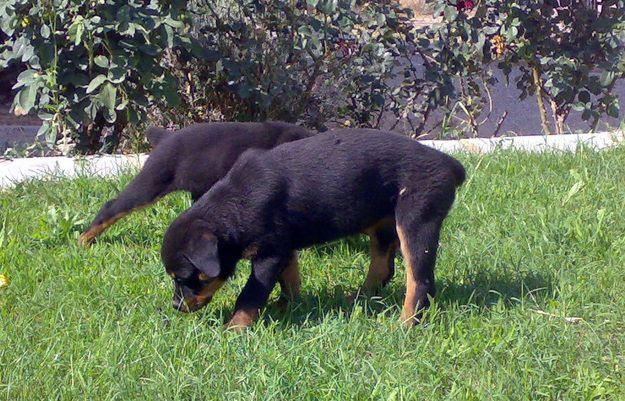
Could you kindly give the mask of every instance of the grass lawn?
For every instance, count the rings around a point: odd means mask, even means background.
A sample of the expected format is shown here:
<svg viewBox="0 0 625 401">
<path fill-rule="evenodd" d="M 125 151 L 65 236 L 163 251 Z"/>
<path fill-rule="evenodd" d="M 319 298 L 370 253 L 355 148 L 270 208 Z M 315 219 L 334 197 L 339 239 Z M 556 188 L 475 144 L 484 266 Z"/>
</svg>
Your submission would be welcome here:
<svg viewBox="0 0 625 401">
<path fill-rule="evenodd" d="M 196 314 L 182 315 L 171 309 L 171 283 L 159 260 L 160 241 L 165 228 L 190 202 L 184 195 L 170 196 L 152 208 L 136 213 L 110 229 L 88 250 L 76 245 L 77 236 L 104 201 L 113 196 L 131 176 L 106 181 L 87 177 L 72 180 L 34 181 L 0 193 L 0 270 L 12 282 L 0 292 L 0 400 L 368 400 L 625 400 L 625 147 L 598 153 L 583 149 L 574 154 L 531 155 L 506 151 L 486 156 L 461 156 L 469 176 L 444 227 L 437 269 L 438 296 L 425 324 L 406 331 L 397 324 L 404 288 L 404 270 L 398 255 L 398 273 L 379 298 L 361 300 L 351 308 L 343 296 L 360 285 L 368 263 L 367 241 L 356 238 L 302 251 L 303 301 L 284 313 L 270 306 L 259 325 L 240 335 L 222 329 L 250 268 L 242 263 L 235 279 L 220 291 L 210 305 Z M 564 317 L 578 317 L 583 320 L 573 324 Z"/>
</svg>

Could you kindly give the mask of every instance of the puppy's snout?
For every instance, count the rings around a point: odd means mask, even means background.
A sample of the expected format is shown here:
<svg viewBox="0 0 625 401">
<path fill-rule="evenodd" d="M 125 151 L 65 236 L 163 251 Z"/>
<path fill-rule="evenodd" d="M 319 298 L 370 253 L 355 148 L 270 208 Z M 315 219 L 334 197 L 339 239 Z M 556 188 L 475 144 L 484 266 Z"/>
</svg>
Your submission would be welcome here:
<svg viewBox="0 0 625 401">
<path fill-rule="evenodd" d="M 176 310 L 182 312 L 188 312 L 188 309 L 186 305 L 182 299 L 174 299 L 172 302 L 172 307 Z"/>
<path fill-rule="evenodd" d="M 190 309 L 184 298 L 178 289 L 174 293 L 174 295 L 172 301 L 172 307 L 176 310 L 181 312 L 185 312 L 185 313 L 190 311 Z"/>
</svg>

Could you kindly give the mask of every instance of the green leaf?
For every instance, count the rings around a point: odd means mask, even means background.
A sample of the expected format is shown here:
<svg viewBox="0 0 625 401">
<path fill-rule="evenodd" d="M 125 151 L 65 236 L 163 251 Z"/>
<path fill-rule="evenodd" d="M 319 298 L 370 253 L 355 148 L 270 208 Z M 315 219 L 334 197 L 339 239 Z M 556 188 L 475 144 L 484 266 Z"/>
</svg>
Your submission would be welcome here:
<svg viewBox="0 0 625 401">
<path fill-rule="evenodd" d="M 608 116 L 615 118 L 619 118 L 620 112 L 620 106 L 619 102 L 616 98 L 615 101 L 611 102 L 608 106 L 606 112 Z"/>
<path fill-rule="evenodd" d="M 50 125 L 46 122 L 44 122 L 40 127 L 36 135 L 37 138 L 46 138 L 47 134 L 50 129 Z"/>
<path fill-rule="evenodd" d="M 91 93 L 107 80 L 107 76 L 101 74 L 92 79 L 87 88 L 86 93 Z"/>
<path fill-rule="evenodd" d="M 116 101 L 117 88 L 112 84 L 107 82 L 107 83 L 103 85 L 98 96 L 98 99 L 101 103 L 109 112 L 114 113 Z"/>
<path fill-rule="evenodd" d="M 604 87 L 609 87 L 614 81 L 616 77 L 616 73 L 613 71 L 604 71 L 601 75 L 600 80 L 600 84 Z"/>
<path fill-rule="evenodd" d="M 311 28 L 309 26 L 303 25 L 298 28 L 298 33 L 306 37 L 311 37 L 313 36 L 313 32 Z"/>
<path fill-rule="evenodd" d="M 320 4 L 318 4 L 318 9 L 325 14 L 333 14 L 336 12 L 337 4 L 337 0 L 321 0 Z"/>
<path fill-rule="evenodd" d="M 80 44 L 82 40 L 82 36 L 84 32 L 84 25 L 81 23 L 77 25 L 76 34 L 75 33 L 74 43 L 75 45 L 79 45 Z"/>
<path fill-rule="evenodd" d="M 33 46 L 27 45 L 24 49 L 24 51 L 22 55 L 22 62 L 28 62 L 32 58 L 34 54 L 34 50 L 35 50 Z"/>
<path fill-rule="evenodd" d="M 447 21 L 455 21 L 458 15 L 458 12 L 455 6 L 449 5 L 444 8 L 444 16 Z"/>
<path fill-rule="evenodd" d="M 165 24 L 174 28 L 182 28 L 184 27 L 184 23 L 181 21 L 172 19 L 171 17 L 167 17 L 164 21 Z"/>
<path fill-rule="evenodd" d="M 108 73 L 108 77 L 109 81 L 115 84 L 118 84 L 124 81 L 127 73 L 128 72 L 126 69 L 119 67 L 115 67 L 110 69 Z"/>
<path fill-rule="evenodd" d="M 16 96 L 16 102 L 14 111 L 16 115 L 27 115 L 34 106 L 36 98 L 37 90 L 37 85 L 30 85 L 22 89 Z"/>
<path fill-rule="evenodd" d="M 40 32 L 41 36 L 46 39 L 50 37 L 51 32 L 49 27 L 47 25 L 43 24 L 41 27 Z"/>
<path fill-rule="evenodd" d="M 174 36 L 174 32 L 171 26 L 167 25 L 164 26 L 165 36 L 168 49 L 173 47 Z"/>
<path fill-rule="evenodd" d="M 42 110 L 41 112 L 40 110 L 37 117 L 43 121 L 49 121 L 53 119 L 54 118 L 54 114 L 51 114 L 46 112 Z"/>
<path fill-rule="evenodd" d="M 311 7 L 316 7 L 319 1 L 317 0 L 307 0 L 307 5 Z"/>
<path fill-rule="evenodd" d="M 109 63 L 108 58 L 102 55 L 99 55 L 94 58 L 94 63 L 99 67 L 107 69 L 109 67 Z"/>
<path fill-rule="evenodd" d="M 12 88 L 12 89 L 16 89 L 25 85 L 31 84 L 31 83 L 35 81 L 35 77 L 36 71 L 31 69 L 27 69 L 19 74 L 17 78 L 17 82 Z"/>
</svg>

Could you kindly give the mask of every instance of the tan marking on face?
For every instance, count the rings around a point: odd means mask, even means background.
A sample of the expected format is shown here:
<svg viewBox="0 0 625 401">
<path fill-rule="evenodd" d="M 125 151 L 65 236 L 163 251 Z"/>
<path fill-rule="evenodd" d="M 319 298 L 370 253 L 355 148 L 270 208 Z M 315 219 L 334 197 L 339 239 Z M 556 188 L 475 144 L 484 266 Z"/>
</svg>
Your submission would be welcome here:
<svg viewBox="0 0 625 401">
<path fill-rule="evenodd" d="M 217 278 L 212 281 L 202 289 L 200 293 L 195 297 L 201 302 L 203 302 L 212 297 L 213 297 L 217 290 L 218 290 L 224 285 L 225 281 Z"/>
<path fill-rule="evenodd" d="M 408 246 L 408 240 L 401 226 L 397 225 L 396 227 L 400 242 L 401 251 L 406 265 L 406 292 L 402 310 L 400 317 L 401 322 L 406 326 L 413 326 L 415 323 L 414 319 L 416 306 L 417 306 L 417 296 L 416 292 L 417 288 L 417 284 L 413 272 L 413 262 L 411 258 Z"/>
<path fill-rule="evenodd" d="M 210 280 L 210 277 L 208 276 L 204 273 L 200 273 L 198 277 L 200 281 L 206 281 Z"/>
<path fill-rule="evenodd" d="M 297 253 L 293 251 L 292 257 L 290 262 L 281 274 L 279 280 L 281 288 L 281 299 L 285 299 L 289 301 L 297 299 L 300 296 L 301 280 L 298 262 Z"/>
<path fill-rule="evenodd" d="M 258 309 L 240 309 L 235 312 L 233 316 L 226 326 L 227 328 L 238 332 L 242 331 L 253 324 L 259 316 L 260 312 Z"/>
<path fill-rule="evenodd" d="M 198 309 L 202 307 L 208 303 L 212 298 L 218 289 L 222 287 L 225 281 L 220 279 L 215 279 L 204 287 L 203 287 L 199 294 L 192 298 L 185 298 L 184 301 L 188 308 L 193 310 Z"/>
</svg>

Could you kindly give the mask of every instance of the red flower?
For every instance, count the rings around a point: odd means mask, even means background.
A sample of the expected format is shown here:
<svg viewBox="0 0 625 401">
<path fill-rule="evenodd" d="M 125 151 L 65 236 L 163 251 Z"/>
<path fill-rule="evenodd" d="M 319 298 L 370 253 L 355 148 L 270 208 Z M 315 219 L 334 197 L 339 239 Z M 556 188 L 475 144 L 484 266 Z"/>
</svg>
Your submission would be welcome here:
<svg viewBox="0 0 625 401">
<path fill-rule="evenodd" d="M 472 9 L 475 5 L 475 2 L 472 0 L 458 0 L 456 7 L 458 11 L 463 11 Z"/>
</svg>

